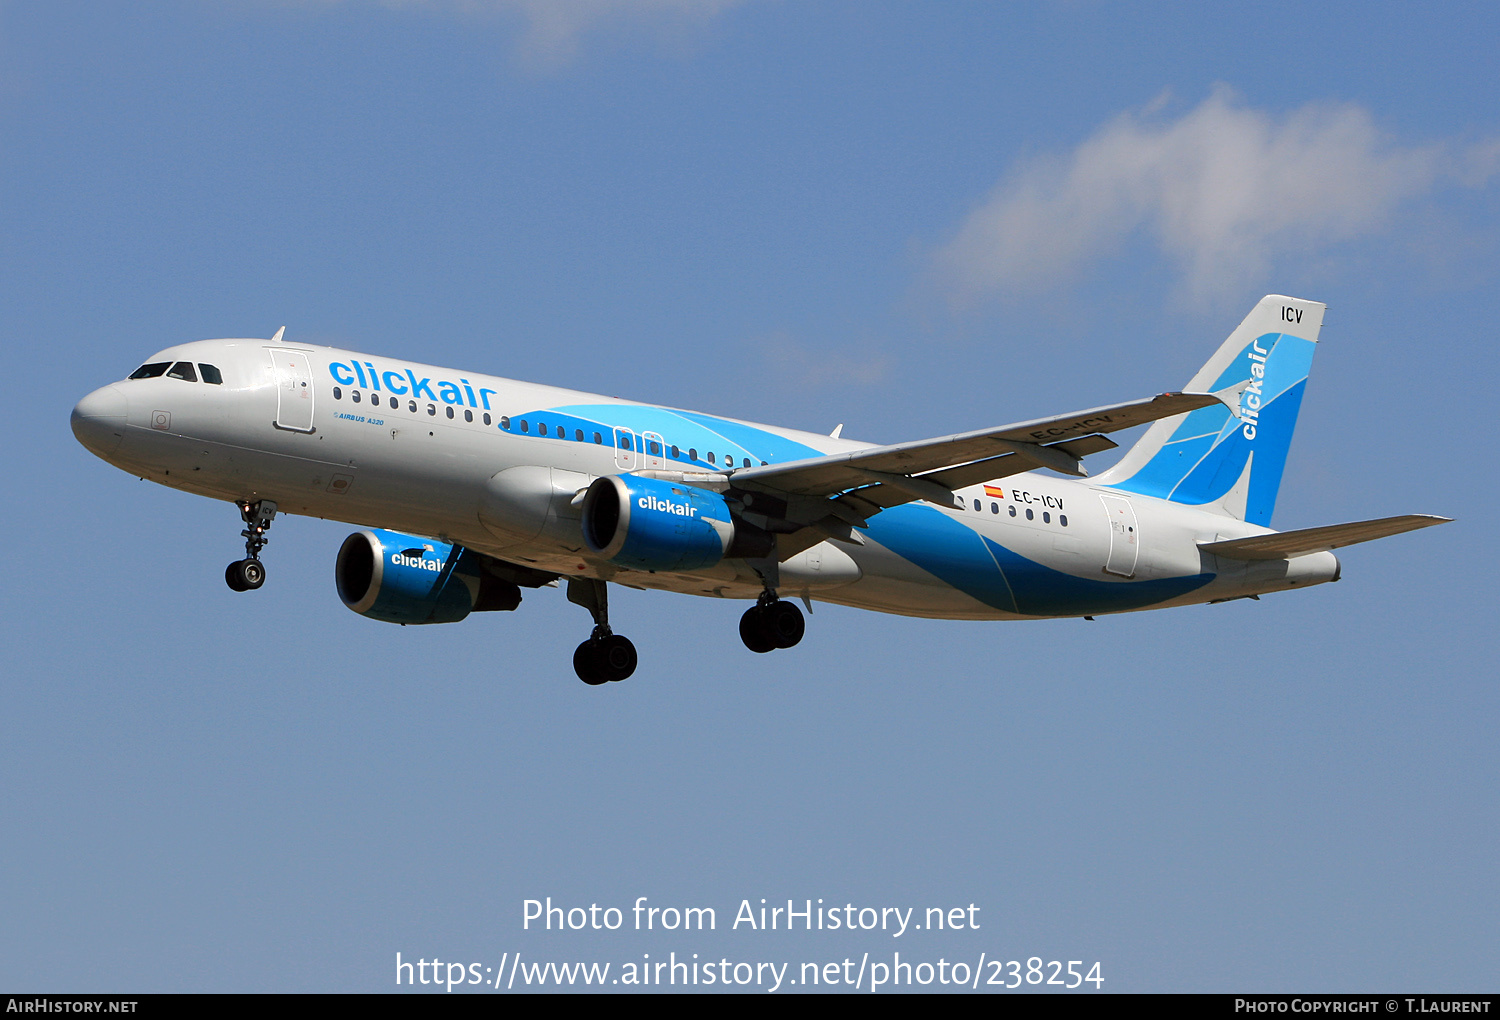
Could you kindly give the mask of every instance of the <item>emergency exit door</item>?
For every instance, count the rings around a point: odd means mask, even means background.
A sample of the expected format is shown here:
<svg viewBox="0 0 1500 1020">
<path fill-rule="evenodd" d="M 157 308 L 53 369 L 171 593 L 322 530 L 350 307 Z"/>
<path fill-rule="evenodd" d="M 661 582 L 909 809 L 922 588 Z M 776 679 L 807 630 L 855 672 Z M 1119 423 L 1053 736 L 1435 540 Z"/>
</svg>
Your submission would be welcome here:
<svg viewBox="0 0 1500 1020">
<path fill-rule="evenodd" d="M 1119 576 L 1130 577 L 1134 575 L 1138 560 L 1139 548 L 1139 530 L 1133 507 L 1128 499 L 1116 496 L 1101 495 L 1110 526 L 1109 547 L 1105 571 Z"/>
</svg>

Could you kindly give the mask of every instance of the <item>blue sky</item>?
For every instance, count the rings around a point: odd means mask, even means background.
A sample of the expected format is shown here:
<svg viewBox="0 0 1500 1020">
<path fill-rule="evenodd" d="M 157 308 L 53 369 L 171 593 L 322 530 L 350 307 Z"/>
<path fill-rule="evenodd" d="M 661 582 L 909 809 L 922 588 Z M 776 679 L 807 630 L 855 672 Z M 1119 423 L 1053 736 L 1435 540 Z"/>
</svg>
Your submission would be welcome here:
<svg viewBox="0 0 1500 1020">
<path fill-rule="evenodd" d="M 0 549 L 6 634 L 0 713 L 0 987 L 50 990 L 388 990 L 402 958 L 634 960 L 671 952 L 797 962 L 902 951 L 904 959 L 1098 959 L 1109 990 L 1483 990 L 1497 981 L 1497 709 L 1491 440 L 1500 232 L 1500 100 L 1493 86 L 1496 16 L 1473 6 L 1258 5 L 1238 13 L 1194 5 L 813 3 L 274 0 L 108 3 L 0 3 L 0 296 L 11 374 L 12 432 L 0 449 L 15 538 Z M 890 443 L 1129 399 L 1181 386 L 1260 296 L 1277 291 L 1331 305 L 1273 525 L 1294 528 L 1410 512 L 1443 513 L 1457 523 L 1346 551 L 1342 583 L 1250 602 L 1081 621 L 983 625 L 910 620 L 819 606 L 796 651 L 753 657 L 737 641 L 737 605 L 621 590 L 613 614 L 644 660 L 631 682 L 593 691 L 573 678 L 568 660 L 588 621 L 556 591 L 529 592 L 520 611 L 432 629 L 383 627 L 339 606 L 330 574 L 346 525 L 289 518 L 275 524 L 264 591 L 236 597 L 221 580 L 240 543 L 234 510 L 130 478 L 79 448 L 66 425 L 72 403 L 172 342 L 216 336 L 287 336 L 815 430 Z M 980 905 L 981 930 L 904 936 L 725 932 L 741 898 L 894 906 Z M 722 930 L 705 935 L 521 931 L 522 900 L 549 896 L 563 904 L 715 906 Z"/>
</svg>

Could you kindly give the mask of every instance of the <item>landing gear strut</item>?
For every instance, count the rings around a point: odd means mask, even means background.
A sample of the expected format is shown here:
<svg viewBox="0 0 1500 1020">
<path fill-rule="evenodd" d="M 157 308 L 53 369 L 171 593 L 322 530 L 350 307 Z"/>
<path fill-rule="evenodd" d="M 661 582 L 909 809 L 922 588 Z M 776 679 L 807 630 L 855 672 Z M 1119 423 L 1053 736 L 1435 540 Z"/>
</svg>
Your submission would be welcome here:
<svg viewBox="0 0 1500 1020">
<path fill-rule="evenodd" d="M 633 674 L 637 664 L 637 654 L 633 643 L 623 636 L 614 634 L 609 627 L 607 588 L 605 581 L 588 578 L 569 578 L 567 593 L 568 600 L 589 610 L 596 624 L 590 639 L 580 644 L 573 655 L 574 670 L 582 681 L 590 685 L 601 685 L 609 682 L 624 680 Z"/>
<path fill-rule="evenodd" d="M 265 569 L 259 558 L 260 551 L 268 542 L 265 535 L 277 513 L 277 503 L 266 500 L 252 502 L 244 501 L 237 504 L 246 527 L 241 533 L 246 540 L 246 558 L 229 564 L 225 572 L 226 583 L 234 591 L 240 592 L 261 588 L 265 579 Z"/>
<path fill-rule="evenodd" d="M 763 653 L 779 648 L 790 648 L 799 643 L 805 633 L 805 621 L 801 610 L 792 602 L 778 599 L 774 590 L 768 588 L 760 597 L 756 605 L 743 614 L 739 627 L 740 635 L 747 648 L 754 652 Z"/>
</svg>

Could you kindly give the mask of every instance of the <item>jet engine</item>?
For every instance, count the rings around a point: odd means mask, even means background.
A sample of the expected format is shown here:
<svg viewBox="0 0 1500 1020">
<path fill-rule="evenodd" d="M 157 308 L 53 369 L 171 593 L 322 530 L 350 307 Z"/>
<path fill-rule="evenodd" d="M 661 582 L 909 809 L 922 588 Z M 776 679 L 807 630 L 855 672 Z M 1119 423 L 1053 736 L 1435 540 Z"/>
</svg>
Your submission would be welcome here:
<svg viewBox="0 0 1500 1020">
<path fill-rule="evenodd" d="M 644 477 L 615 475 L 597 478 L 590 484 L 583 501 L 582 531 L 587 548 L 618 565 L 640 570 L 676 572 L 704 569 L 718 563 L 730 549 L 736 530 L 727 502 L 719 493 L 684 484 Z"/>
<path fill-rule="evenodd" d="M 455 545 L 377 529 L 352 533 L 341 546 L 336 563 L 336 584 L 341 600 L 352 611 L 377 620 L 405 625 L 462 621 L 472 611 L 514 610 L 521 601 L 520 587 L 486 569 L 487 557 Z"/>
</svg>

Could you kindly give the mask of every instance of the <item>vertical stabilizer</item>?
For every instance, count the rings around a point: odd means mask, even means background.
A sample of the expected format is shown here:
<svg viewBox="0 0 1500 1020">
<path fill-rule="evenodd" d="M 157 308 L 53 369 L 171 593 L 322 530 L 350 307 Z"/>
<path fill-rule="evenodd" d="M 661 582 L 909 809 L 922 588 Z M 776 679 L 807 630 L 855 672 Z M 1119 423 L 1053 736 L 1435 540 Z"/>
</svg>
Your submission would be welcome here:
<svg viewBox="0 0 1500 1020">
<path fill-rule="evenodd" d="M 1272 294 L 1264 297 L 1186 387 L 1188 391 L 1217 393 L 1229 402 L 1157 421 L 1117 465 L 1094 479 L 1098 484 L 1194 506 L 1262 526 L 1269 525 L 1326 305 Z"/>
</svg>

